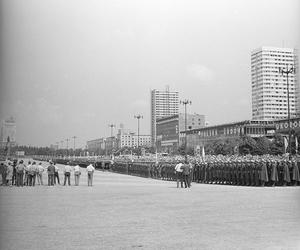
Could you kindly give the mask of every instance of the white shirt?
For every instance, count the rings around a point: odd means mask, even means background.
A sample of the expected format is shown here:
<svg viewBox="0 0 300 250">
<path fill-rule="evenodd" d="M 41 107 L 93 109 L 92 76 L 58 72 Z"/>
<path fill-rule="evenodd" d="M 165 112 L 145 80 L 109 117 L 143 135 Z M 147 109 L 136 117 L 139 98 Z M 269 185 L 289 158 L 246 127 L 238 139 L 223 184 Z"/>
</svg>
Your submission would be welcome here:
<svg viewBox="0 0 300 250">
<path fill-rule="evenodd" d="M 80 172 L 80 166 L 78 165 L 77 164 L 74 168 L 74 172 Z"/>
<path fill-rule="evenodd" d="M 44 171 L 44 167 L 42 165 L 38 165 L 38 172 L 41 173 Z"/>
<path fill-rule="evenodd" d="M 64 169 L 65 174 L 67 172 L 71 173 L 72 171 L 72 167 L 70 165 L 66 165 Z"/>
<path fill-rule="evenodd" d="M 183 172 L 183 168 L 182 170 L 181 168 L 183 164 L 182 163 L 178 163 L 175 167 L 176 172 Z"/>
<path fill-rule="evenodd" d="M 89 172 L 94 172 L 95 169 L 92 165 L 91 163 L 90 165 L 88 165 L 86 169 L 88 173 Z"/>
</svg>

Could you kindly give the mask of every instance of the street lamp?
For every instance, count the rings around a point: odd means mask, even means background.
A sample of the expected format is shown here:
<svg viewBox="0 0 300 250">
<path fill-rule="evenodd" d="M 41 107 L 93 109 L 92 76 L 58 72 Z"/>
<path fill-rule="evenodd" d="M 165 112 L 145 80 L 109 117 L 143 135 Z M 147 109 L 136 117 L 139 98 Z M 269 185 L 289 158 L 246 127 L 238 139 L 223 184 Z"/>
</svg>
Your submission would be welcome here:
<svg viewBox="0 0 300 250">
<path fill-rule="evenodd" d="M 193 103 L 189 100 L 185 99 L 186 100 L 180 101 L 180 104 L 184 105 L 185 109 L 185 154 L 187 154 L 187 107 L 188 103 L 190 105 Z M 180 128 L 179 129 L 180 131 Z"/>
<path fill-rule="evenodd" d="M 140 121 L 141 117 L 143 120 L 143 116 L 139 114 L 137 115 L 135 115 L 134 118 L 136 118 L 138 121 L 138 133 L 137 142 L 138 156 L 139 158 L 139 133 Z"/>
<path fill-rule="evenodd" d="M 295 73 L 295 69 L 294 67 L 288 68 L 288 64 L 286 68 L 287 69 L 279 67 L 279 73 L 283 75 L 285 74 L 286 75 L 287 83 L 287 93 L 288 111 L 288 120 L 289 138 L 288 144 L 289 150 L 289 159 L 291 159 L 291 134 L 290 117 L 290 111 L 289 94 L 289 74 Z"/>
</svg>

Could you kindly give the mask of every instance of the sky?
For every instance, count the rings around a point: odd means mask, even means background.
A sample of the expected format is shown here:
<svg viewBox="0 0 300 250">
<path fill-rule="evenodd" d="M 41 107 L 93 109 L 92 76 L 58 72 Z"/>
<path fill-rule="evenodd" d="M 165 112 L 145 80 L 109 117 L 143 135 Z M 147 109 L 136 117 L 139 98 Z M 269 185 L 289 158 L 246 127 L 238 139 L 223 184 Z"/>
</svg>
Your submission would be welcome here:
<svg viewBox="0 0 300 250">
<path fill-rule="evenodd" d="M 197 0 L 135 0 L 104 1 L 96 0 L 0 0 L 0 120 L 13 116 L 17 123 L 17 141 L 19 145 L 48 146 L 75 136 L 77 147 L 84 147 L 87 140 L 110 136 L 110 124 L 122 124 L 133 131 L 137 131 L 137 120 L 133 116 L 141 113 L 140 134 L 150 134 L 150 89 L 164 90 L 168 85 L 171 91 L 179 91 L 179 99 L 189 99 L 193 104 L 187 108 L 189 113 L 204 114 L 211 125 L 251 119 L 251 92 L 250 61 L 251 51 L 262 46 L 288 47 L 299 48 L 300 40 L 300 4 L 298 0 Z M 179 110 L 183 112 L 183 105 Z"/>
</svg>

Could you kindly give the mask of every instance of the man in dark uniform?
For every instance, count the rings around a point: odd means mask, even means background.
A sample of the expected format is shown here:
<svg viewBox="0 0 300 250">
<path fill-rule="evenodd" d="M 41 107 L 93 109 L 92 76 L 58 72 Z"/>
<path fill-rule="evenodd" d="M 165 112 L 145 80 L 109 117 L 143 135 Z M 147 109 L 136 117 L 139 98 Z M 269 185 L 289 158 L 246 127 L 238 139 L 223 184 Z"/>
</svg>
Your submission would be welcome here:
<svg viewBox="0 0 300 250">
<path fill-rule="evenodd" d="M 189 178 L 190 172 L 190 166 L 186 158 L 185 162 L 182 167 L 183 169 L 183 174 L 184 178 L 185 188 L 188 188 L 186 187 L 190 188 L 190 176 Z"/>
</svg>

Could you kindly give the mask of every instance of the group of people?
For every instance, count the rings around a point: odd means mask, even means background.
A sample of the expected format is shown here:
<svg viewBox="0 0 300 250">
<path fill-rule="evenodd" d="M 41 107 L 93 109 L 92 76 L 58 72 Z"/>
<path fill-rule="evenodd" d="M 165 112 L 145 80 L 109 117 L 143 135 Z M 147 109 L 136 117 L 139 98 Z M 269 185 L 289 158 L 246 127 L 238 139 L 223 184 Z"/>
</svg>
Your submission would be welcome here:
<svg viewBox="0 0 300 250">
<path fill-rule="evenodd" d="M 177 188 L 179 188 L 179 182 L 182 189 L 183 187 L 183 182 L 186 189 L 191 187 L 192 177 L 192 172 L 193 168 L 192 164 L 189 163 L 187 159 L 185 159 L 184 163 L 180 162 L 179 163 L 175 165 L 175 170 L 176 176 Z"/>
<path fill-rule="evenodd" d="M 12 186 L 14 185 L 20 187 L 27 186 L 44 185 L 43 178 L 44 172 L 48 173 L 47 174 L 48 180 L 48 186 L 53 186 L 60 183 L 59 167 L 51 159 L 48 163 L 48 167 L 44 167 L 41 162 L 30 161 L 26 164 L 23 160 L 7 160 L 0 163 L 0 169 L 2 177 L 2 186 Z M 64 180 L 63 185 L 71 185 L 71 174 L 74 173 L 75 181 L 75 186 L 79 186 L 80 177 L 81 173 L 81 169 L 80 165 L 72 166 L 68 164 L 63 167 Z M 93 186 L 93 176 L 95 169 L 91 163 L 86 169 L 88 182 L 88 186 Z"/>
</svg>

